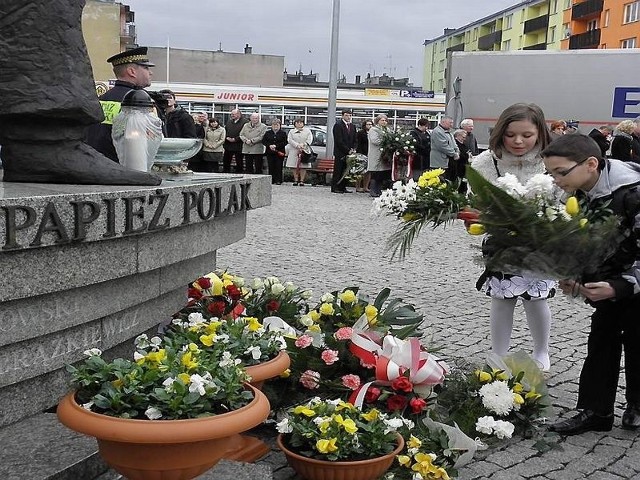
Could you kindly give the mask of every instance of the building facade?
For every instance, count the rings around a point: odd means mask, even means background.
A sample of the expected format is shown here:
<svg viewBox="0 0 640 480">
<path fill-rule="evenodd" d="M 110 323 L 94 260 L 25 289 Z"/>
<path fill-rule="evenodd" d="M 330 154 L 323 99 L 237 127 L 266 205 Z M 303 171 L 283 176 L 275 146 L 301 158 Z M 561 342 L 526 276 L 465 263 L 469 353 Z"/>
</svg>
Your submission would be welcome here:
<svg viewBox="0 0 640 480">
<path fill-rule="evenodd" d="M 561 50 L 591 48 L 640 48 L 640 0 L 527 0 L 456 29 L 445 29 L 443 35 L 424 42 L 424 74 L 423 89 L 441 92 L 446 90 L 446 69 L 448 53 L 456 51 Z"/>
<path fill-rule="evenodd" d="M 111 65 L 107 63 L 106 59 L 128 48 L 136 48 L 135 17 L 134 12 L 127 6 L 113 0 L 87 0 L 82 17 L 82 27 L 95 81 L 106 81 L 114 77 Z"/>
</svg>

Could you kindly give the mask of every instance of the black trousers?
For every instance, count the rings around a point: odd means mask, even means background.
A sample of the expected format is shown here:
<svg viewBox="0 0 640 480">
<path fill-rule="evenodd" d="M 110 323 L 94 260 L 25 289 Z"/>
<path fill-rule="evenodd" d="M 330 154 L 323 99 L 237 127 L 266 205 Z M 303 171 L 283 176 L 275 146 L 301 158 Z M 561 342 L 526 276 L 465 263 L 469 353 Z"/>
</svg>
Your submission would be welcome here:
<svg viewBox="0 0 640 480">
<path fill-rule="evenodd" d="M 254 174 L 262 174 L 263 166 L 263 158 L 264 154 L 244 154 L 246 165 L 246 173 Z"/>
<path fill-rule="evenodd" d="M 640 295 L 632 298 L 614 302 L 608 301 L 598 302 L 591 318 L 591 330 L 589 334 L 586 358 L 580 376 L 577 409 L 590 409 L 599 414 L 605 415 L 613 412 L 620 370 L 621 355 L 624 347 L 626 391 L 625 396 L 628 404 L 640 405 Z"/>
<path fill-rule="evenodd" d="M 272 184 L 281 184 L 283 180 L 283 162 L 284 158 L 277 155 L 271 155 L 267 154 L 268 170 L 269 173 L 272 177 Z"/>
<path fill-rule="evenodd" d="M 346 190 L 346 180 L 339 181 L 342 177 L 346 168 L 346 155 L 339 158 L 335 158 L 334 163 L 332 178 L 331 190 L 334 191 Z"/>
<path fill-rule="evenodd" d="M 223 172 L 227 173 L 231 173 L 231 161 L 235 156 L 235 164 L 236 162 L 235 171 L 237 173 L 243 173 L 243 156 L 242 152 L 225 150 L 223 157 Z"/>
</svg>

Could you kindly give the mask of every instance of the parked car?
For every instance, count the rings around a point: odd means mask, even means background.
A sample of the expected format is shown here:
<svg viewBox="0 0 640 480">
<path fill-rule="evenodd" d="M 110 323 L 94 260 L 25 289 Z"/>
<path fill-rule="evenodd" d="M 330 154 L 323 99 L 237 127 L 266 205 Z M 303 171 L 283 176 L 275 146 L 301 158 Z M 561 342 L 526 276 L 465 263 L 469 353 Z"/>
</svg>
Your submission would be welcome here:
<svg viewBox="0 0 640 480">
<path fill-rule="evenodd" d="M 318 155 L 318 159 L 327 158 L 326 151 L 326 146 L 327 136 L 326 127 L 324 126 L 306 125 L 305 127 L 311 130 L 313 137 L 311 146 L 314 152 Z M 283 130 L 288 134 L 290 130 L 295 127 L 290 125 L 288 126 L 282 126 Z M 288 156 L 289 145 L 286 145 L 286 152 Z"/>
</svg>

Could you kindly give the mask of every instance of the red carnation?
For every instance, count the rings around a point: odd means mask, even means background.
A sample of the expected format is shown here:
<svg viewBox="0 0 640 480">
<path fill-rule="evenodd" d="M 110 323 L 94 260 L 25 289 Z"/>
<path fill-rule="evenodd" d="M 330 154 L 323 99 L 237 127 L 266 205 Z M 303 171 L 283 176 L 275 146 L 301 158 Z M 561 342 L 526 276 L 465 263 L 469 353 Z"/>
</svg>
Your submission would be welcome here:
<svg viewBox="0 0 640 480">
<path fill-rule="evenodd" d="M 387 409 L 390 411 L 396 411 L 401 410 L 405 408 L 407 404 L 407 398 L 401 395 L 393 395 L 387 399 Z"/>
<path fill-rule="evenodd" d="M 417 414 L 421 413 L 427 406 L 427 402 L 422 398 L 417 397 L 413 398 L 409 401 L 410 408 L 411 406 L 412 413 Z"/>
<path fill-rule="evenodd" d="M 227 293 L 232 300 L 235 301 L 239 300 L 242 296 L 242 292 L 239 288 L 234 285 L 230 285 L 226 287 L 226 289 Z"/>
<path fill-rule="evenodd" d="M 400 391 L 404 392 L 409 393 L 413 391 L 413 385 L 411 381 L 407 378 L 403 376 L 393 379 L 391 386 L 395 391 Z"/>
<path fill-rule="evenodd" d="M 197 282 L 200 287 L 204 289 L 209 289 L 211 286 L 211 281 L 209 278 L 205 277 L 202 277 L 198 279 Z"/>
<path fill-rule="evenodd" d="M 367 391 L 365 395 L 365 401 L 368 403 L 372 403 L 376 401 L 379 397 L 381 395 L 381 391 L 379 388 L 375 387 L 370 387 Z"/>
<path fill-rule="evenodd" d="M 207 307 L 208 312 L 210 313 L 214 316 L 219 317 L 223 315 L 226 307 L 226 303 L 223 301 L 215 301 L 210 303 Z"/>
<path fill-rule="evenodd" d="M 277 312 L 280 307 L 280 303 L 279 302 L 275 300 L 271 300 L 266 304 L 266 308 L 268 312 Z"/>
</svg>

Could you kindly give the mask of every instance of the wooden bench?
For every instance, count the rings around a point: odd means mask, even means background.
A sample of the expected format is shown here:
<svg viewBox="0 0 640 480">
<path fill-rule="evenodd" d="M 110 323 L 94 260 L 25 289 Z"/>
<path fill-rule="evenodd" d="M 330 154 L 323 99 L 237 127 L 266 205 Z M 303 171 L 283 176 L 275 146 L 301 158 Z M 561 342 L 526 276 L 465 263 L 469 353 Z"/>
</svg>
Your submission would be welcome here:
<svg viewBox="0 0 640 480">
<path fill-rule="evenodd" d="M 312 185 L 326 185 L 326 180 L 327 174 L 331 174 L 333 172 L 334 160 L 330 158 L 325 158 L 323 159 L 318 159 L 312 167 L 307 169 L 307 173 L 312 173 L 320 177 L 322 181 L 312 182 Z"/>
</svg>

